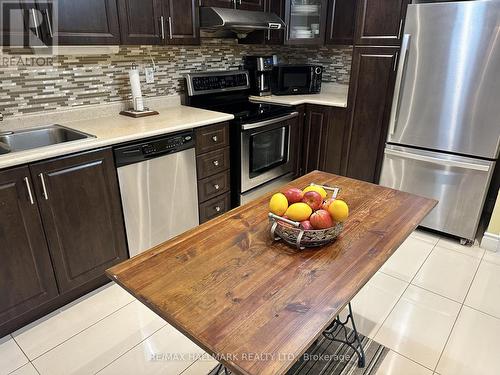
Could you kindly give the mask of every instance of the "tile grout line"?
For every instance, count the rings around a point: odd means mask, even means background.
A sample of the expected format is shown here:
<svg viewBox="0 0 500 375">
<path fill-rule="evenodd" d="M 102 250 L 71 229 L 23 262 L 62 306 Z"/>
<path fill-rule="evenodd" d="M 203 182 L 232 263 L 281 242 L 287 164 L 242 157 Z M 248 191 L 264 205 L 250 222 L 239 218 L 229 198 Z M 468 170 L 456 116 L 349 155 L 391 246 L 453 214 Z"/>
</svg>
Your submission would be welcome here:
<svg viewBox="0 0 500 375">
<path fill-rule="evenodd" d="M 164 325 L 163 325 L 148 336 L 133 346 L 117 357 L 100 369 L 93 373 L 97 374 L 102 371 L 123 356 L 128 353 L 136 347 L 138 346 L 155 334 L 159 331 L 167 326 L 168 324 L 165 320 L 160 317 L 165 323 Z"/>
<path fill-rule="evenodd" d="M 78 332 L 74 334 L 68 338 L 39 355 L 33 358 L 32 360 L 28 358 L 29 362 L 33 362 L 41 357 L 46 354 L 58 347 L 85 331 L 94 326 L 103 320 L 114 314 L 132 303 L 136 301 L 136 299 L 134 299 L 134 300 L 127 303 L 111 313 L 103 317 L 97 321 Z"/>
<path fill-rule="evenodd" d="M 495 319 L 500 320 L 500 317 L 495 316 L 491 314 L 478 309 L 478 308 L 473 307 L 464 303 L 463 305 L 475 311 L 483 314 L 487 316 L 491 317 Z"/>
<path fill-rule="evenodd" d="M 451 329 L 446 340 L 437 362 L 435 366 L 433 371 L 436 372 L 439 364 L 441 360 L 447 345 L 448 345 L 449 341 L 454 330 L 457 322 L 459 318 L 465 304 L 465 301 L 469 293 L 476 276 L 477 276 L 478 271 L 484 257 L 484 251 L 483 253 L 477 267 L 466 294 L 464 299 L 464 303 L 461 304 L 459 311 L 455 319 Z"/>
<path fill-rule="evenodd" d="M 6 374 L 8 375 L 13 373 L 21 368 L 25 366 L 31 362 L 29 358 L 24 351 L 20 346 L 12 335 L 13 334 L 9 334 L 4 337 L 10 336 L 11 338 L 19 349 L 21 351 L 28 361 L 28 362 L 16 368 L 8 373 Z"/>
<path fill-rule="evenodd" d="M 405 281 L 408 284 L 398 299 L 384 319 L 373 336 L 375 339 L 375 337 L 379 332 L 383 325 L 384 325 L 388 318 L 394 310 L 397 305 L 401 300 L 402 297 L 405 293 L 411 284 L 411 283 L 416 275 L 420 270 L 423 266 L 434 249 L 439 241 L 440 240 L 438 240 L 426 257 L 413 277 L 410 281 L 411 282 Z M 396 278 L 396 279 L 397 279 L 404 281 L 398 278 Z"/>
</svg>

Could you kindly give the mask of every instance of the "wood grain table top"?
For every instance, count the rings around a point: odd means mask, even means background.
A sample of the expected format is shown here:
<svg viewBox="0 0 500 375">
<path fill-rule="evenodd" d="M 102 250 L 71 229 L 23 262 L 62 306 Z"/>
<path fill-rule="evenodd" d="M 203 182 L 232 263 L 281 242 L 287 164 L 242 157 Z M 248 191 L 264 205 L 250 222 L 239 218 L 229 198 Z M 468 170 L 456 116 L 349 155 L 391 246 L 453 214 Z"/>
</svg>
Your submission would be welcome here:
<svg viewBox="0 0 500 375">
<path fill-rule="evenodd" d="M 350 215 L 339 238 L 328 246 L 299 252 L 281 242 L 274 242 L 270 236 L 270 225 L 267 217 L 269 194 L 246 205 L 242 206 L 151 249 L 108 270 L 108 276 L 205 350 L 214 356 L 235 373 L 260 375 L 285 373 L 341 311 L 362 287 L 379 269 L 437 203 L 433 200 L 359 181 L 315 171 L 292 182 L 286 186 L 302 188 L 312 183 L 342 187 L 339 197 L 350 205 Z"/>
</svg>

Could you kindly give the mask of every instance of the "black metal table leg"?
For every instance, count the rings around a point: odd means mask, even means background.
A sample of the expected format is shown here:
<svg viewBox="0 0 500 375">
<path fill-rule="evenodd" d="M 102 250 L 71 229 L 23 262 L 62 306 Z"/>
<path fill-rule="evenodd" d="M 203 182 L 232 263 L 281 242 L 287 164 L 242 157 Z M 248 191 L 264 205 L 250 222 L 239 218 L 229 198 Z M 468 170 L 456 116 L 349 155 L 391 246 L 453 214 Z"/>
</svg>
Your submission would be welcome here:
<svg viewBox="0 0 500 375">
<path fill-rule="evenodd" d="M 229 375 L 232 373 L 221 363 L 219 363 L 215 369 L 210 372 L 210 375 Z"/>
<path fill-rule="evenodd" d="M 333 341 L 342 343 L 347 345 L 353 349 L 358 356 L 358 367 L 363 368 L 365 365 L 365 355 L 359 335 L 356 328 L 352 311 L 351 305 L 349 302 L 348 307 L 349 313 L 344 321 L 341 320 L 340 316 L 337 316 L 330 326 L 323 332 L 323 336 L 328 339 Z M 350 320 L 353 330 L 350 340 L 347 325 Z M 345 339 L 337 338 L 340 332 L 341 330 Z"/>
</svg>

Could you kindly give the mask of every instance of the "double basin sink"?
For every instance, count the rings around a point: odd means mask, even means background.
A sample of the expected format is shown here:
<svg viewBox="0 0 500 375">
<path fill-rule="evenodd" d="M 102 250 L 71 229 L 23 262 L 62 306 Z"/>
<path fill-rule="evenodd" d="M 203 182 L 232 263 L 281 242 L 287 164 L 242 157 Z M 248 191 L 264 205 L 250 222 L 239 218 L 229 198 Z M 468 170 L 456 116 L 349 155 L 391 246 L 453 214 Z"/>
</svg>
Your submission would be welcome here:
<svg viewBox="0 0 500 375">
<path fill-rule="evenodd" d="M 22 151 L 34 149 L 47 146 L 91 138 L 95 138 L 95 136 L 56 124 L 48 126 L 16 131 L 0 132 L 0 155 L 5 154 Z"/>
</svg>

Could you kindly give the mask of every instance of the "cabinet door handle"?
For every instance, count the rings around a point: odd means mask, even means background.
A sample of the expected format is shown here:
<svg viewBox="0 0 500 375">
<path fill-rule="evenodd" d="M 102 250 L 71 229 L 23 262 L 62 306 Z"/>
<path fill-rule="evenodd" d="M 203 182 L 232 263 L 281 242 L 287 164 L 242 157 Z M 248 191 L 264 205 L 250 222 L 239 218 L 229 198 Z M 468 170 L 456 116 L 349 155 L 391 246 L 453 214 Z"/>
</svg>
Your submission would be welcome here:
<svg viewBox="0 0 500 375">
<path fill-rule="evenodd" d="M 32 206 L 33 204 L 34 206 L 34 201 L 31 188 L 28 177 L 24 177 L 24 181 L 27 189 L 29 200 Z"/>
<path fill-rule="evenodd" d="M 169 38 L 172 39 L 173 39 L 172 22 L 172 17 L 169 16 L 168 18 L 169 32 Z"/>
<path fill-rule="evenodd" d="M 44 178 L 44 175 L 41 173 L 38 175 L 41 181 L 43 192 L 43 196 L 45 200 L 48 200 L 49 198 L 47 192 L 46 186 Z"/>
<path fill-rule="evenodd" d="M 48 9 L 45 9 L 44 12 L 46 19 L 48 27 L 49 34 L 52 39 L 53 37 L 53 32 L 52 25 Z"/>
<path fill-rule="evenodd" d="M 403 19 L 400 20 L 400 21 L 398 33 L 398 39 L 401 39 L 402 27 L 403 23 Z"/>
<path fill-rule="evenodd" d="M 216 212 L 220 212 L 221 211 L 221 207 L 219 206 L 218 206 L 214 207 L 214 208 Z"/>
<path fill-rule="evenodd" d="M 215 135 L 213 136 L 212 137 L 213 142 L 218 142 L 218 137 Z"/>
<path fill-rule="evenodd" d="M 33 8 L 29 10 L 31 10 L 31 14 L 33 22 L 33 27 L 34 25 L 36 35 L 39 40 L 40 38 L 38 27 L 38 19 L 36 14 L 36 10 Z"/>
<path fill-rule="evenodd" d="M 217 184 L 215 184 L 214 187 L 215 190 L 219 190 L 220 188 L 221 187 Z"/>
<path fill-rule="evenodd" d="M 213 163 L 213 164 L 215 167 L 219 166 L 219 161 L 218 160 L 214 160 Z"/>
<path fill-rule="evenodd" d="M 165 37 L 165 32 L 164 17 L 162 16 L 160 17 L 161 31 L 161 37 L 164 41 Z"/>
</svg>

